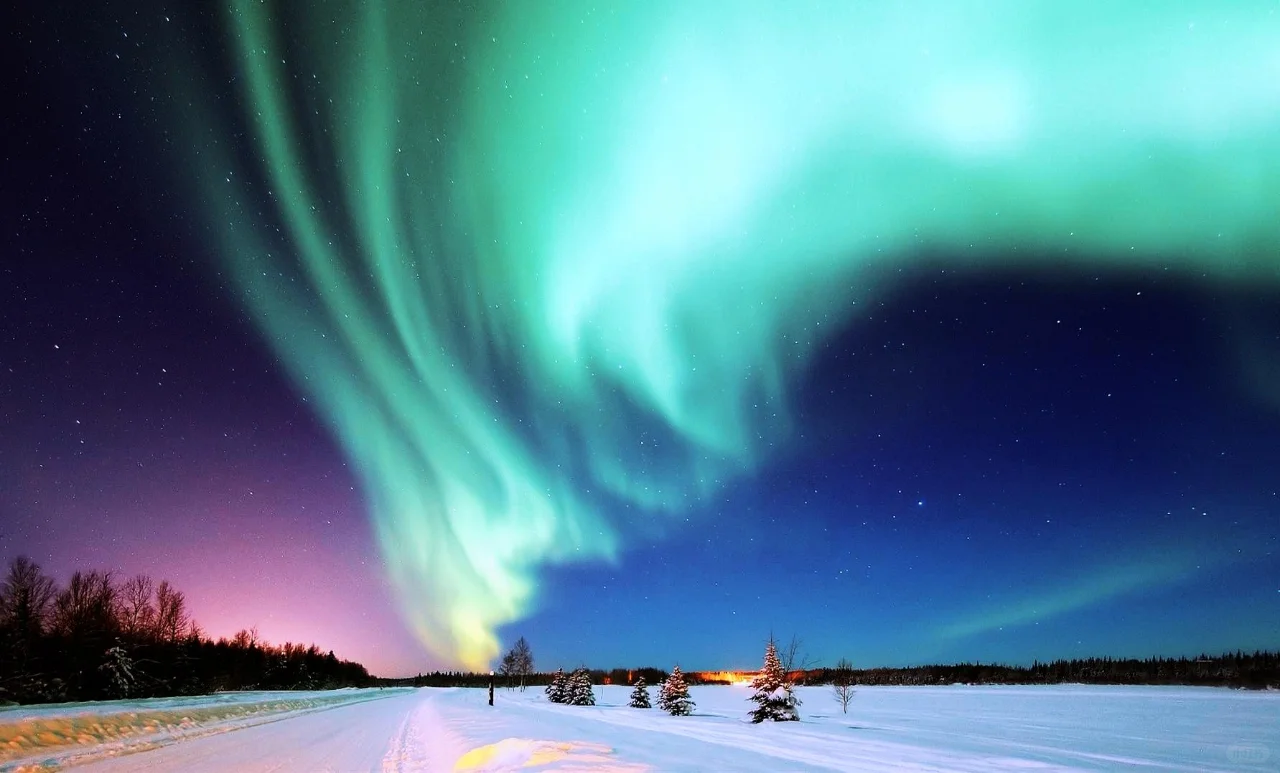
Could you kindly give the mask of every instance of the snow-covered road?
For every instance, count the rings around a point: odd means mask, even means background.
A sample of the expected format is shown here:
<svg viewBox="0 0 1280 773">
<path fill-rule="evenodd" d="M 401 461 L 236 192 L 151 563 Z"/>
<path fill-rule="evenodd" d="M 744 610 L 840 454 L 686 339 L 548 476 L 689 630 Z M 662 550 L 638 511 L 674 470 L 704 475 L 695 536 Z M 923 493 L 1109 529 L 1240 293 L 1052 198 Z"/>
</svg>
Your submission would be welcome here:
<svg viewBox="0 0 1280 773">
<path fill-rule="evenodd" d="M 693 717 L 675 717 L 626 707 L 627 688 L 597 687 L 597 707 L 549 705 L 539 691 L 497 693 L 497 706 L 488 707 L 484 690 L 350 690 L 327 693 L 250 693 L 164 700 L 0 709 L 0 772 L 70 768 L 88 773 L 211 773 L 218 771 L 281 773 L 451 771 L 850 771 L 1111 771 L 1118 770 L 1222 772 L 1276 770 L 1280 757 L 1280 693 L 1255 693 L 1203 688 L 1062 687 L 861 688 L 846 716 L 824 688 L 801 688 L 803 722 L 756 726 L 745 721 L 747 691 L 732 687 L 696 687 L 691 692 L 698 706 Z"/>
<path fill-rule="evenodd" d="M 290 713 L 259 724 L 172 743 L 159 748 L 93 762 L 74 768 L 79 771 L 102 773 L 134 771 L 352 771 L 400 770 L 396 767 L 384 767 L 384 760 L 393 757 L 406 742 L 413 720 L 423 720 L 429 728 L 434 717 L 420 715 L 432 706 L 417 692 L 403 692 L 389 697 L 301 713 Z"/>
</svg>

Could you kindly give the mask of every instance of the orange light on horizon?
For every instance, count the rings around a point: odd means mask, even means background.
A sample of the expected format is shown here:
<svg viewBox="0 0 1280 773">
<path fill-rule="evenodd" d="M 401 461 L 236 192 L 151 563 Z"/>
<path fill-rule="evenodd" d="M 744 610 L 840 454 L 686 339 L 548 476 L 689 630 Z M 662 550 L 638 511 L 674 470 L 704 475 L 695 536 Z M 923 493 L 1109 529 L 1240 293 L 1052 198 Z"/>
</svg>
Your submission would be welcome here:
<svg viewBox="0 0 1280 773">
<path fill-rule="evenodd" d="M 757 672 L 734 671 L 701 671 L 692 673 L 695 678 L 705 681 L 713 681 L 728 682 L 731 686 L 750 685 Z"/>
</svg>

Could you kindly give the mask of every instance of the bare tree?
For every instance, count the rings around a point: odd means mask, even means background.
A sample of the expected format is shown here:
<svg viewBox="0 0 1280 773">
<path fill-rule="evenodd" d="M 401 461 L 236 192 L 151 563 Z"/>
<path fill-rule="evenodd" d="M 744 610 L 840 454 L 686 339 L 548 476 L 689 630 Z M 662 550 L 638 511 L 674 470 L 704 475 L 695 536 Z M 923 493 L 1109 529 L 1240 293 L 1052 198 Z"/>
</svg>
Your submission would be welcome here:
<svg viewBox="0 0 1280 773">
<path fill-rule="evenodd" d="M 534 661 L 530 646 L 522 635 L 516 642 L 512 649 L 515 656 L 515 663 L 521 691 L 525 691 L 527 677 L 533 673 Z"/>
<path fill-rule="evenodd" d="M 246 649 L 252 649 L 263 644 L 257 628 L 254 626 L 247 629 L 242 629 L 236 633 L 231 643 L 238 648 Z"/>
<path fill-rule="evenodd" d="M 526 639 L 522 635 L 513 646 L 503 657 L 497 671 L 508 679 L 508 687 L 512 687 L 517 682 L 521 691 L 525 690 L 527 677 L 533 673 L 533 658 L 530 647 Z"/>
<path fill-rule="evenodd" d="M 508 689 L 514 689 L 515 685 L 515 680 L 518 669 L 514 648 L 504 655 L 498 667 L 497 672 L 505 678 Z"/>
<path fill-rule="evenodd" d="M 56 596 L 53 607 L 53 629 L 61 635 L 79 639 L 87 636 L 104 637 L 117 631 L 116 609 L 117 593 L 111 573 L 98 571 L 82 572 L 78 571 L 73 574 L 67 587 Z"/>
<path fill-rule="evenodd" d="M 0 588 L 0 666 L 0 686 L 21 694 L 30 691 L 36 679 L 33 672 L 39 671 L 43 637 L 50 627 L 53 604 L 57 592 L 52 579 L 43 574 L 39 566 L 24 555 L 11 561 L 9 572 Z"/>
<path fill-rule="evenodd" d="M 167 581 L 161 581 L 155 590 L 156 626 L 156 638 L 163 642 L 172 643 L 181 640 L 189 633 L 191 620 L 185 606 L 185 598 L 183 593 L 177 590 Z"/>
<path fill-rule="evenodd" d="M 833 671 L 831 684 L 833 695 L 842 707 L 843 713 L 847 714 L 848 706 L 855 693 L 853 670 L 852 662 L 845 658 L 840 658 Z"/>
<path fill-rule="evenodd" d="M 145 637 L 155 629 L 156 610 L 152 603 L 152 598 L 154 591 L 154 582 L 148 575 L 139 574 L 126 581 L 120 588 L 121 625 L 125 634 L 137 638 Z"/>
<path fill-rule="evenodd" d="M 67 689 L 74 694 L 96 698 L 104 696 L 104 675 L 99 669 L 104 655 L 115 641 L 120 631 L 117 616 L 117 593 L 110 572 L 91 571 L 87 572 L 77 571 L 71 577 L 66 587 L 56 596 L 53 606 L 51 632 L 60 640 L 61 658 Z"/>
<path fill-rule="evenodd" d="M 778 649 L 778 658 L 789 680 L 798 672 L 800 672 L 800 683 L 804 682 L 807 671 L 817 664 L 803 649 L 803 640 L 794 633 L 788 644 Z"/>
<path fill-rule="evenodd" d="M 10 631 L 24 641 L 31 642 L 43 634 L 49 625 L 56 590 L 52 579 L 44 575 L 38 565 L 25 556 L 19 556 L 10 563 L 10 570 L 0 590 L 0 626 Z"/>
</svg>

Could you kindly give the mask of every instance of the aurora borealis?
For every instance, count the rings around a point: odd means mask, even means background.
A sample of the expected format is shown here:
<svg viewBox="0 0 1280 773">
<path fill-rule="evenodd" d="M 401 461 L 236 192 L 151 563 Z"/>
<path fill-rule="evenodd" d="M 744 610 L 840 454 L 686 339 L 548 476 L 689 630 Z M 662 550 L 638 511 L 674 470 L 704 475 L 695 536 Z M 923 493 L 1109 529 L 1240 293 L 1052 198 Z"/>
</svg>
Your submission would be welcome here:
<svg viewBox="0 0 1280 773">
<path fill-rule="evenodd" d="M 172 281 L 247 315 L 292 386 L 244 405 L 265 415 L 301 402 L 332 434 L 358 488 L 343 543 L 366 515 L 378 546 L 370 576 L 389 578 L 403 619 L 431 663 L 484 669 L 516 626 L 542 633 L 550 659 L 677 658 L 678 642 L 628 633 L 617 612 L 659 615 L 658 600 L 753 617 L 754 626 L 802 628 L 848 604 L 891 624 L 865 657 L 1025 658 L 1064 655 L 1027 632 L 1127 602 L 1143 620 L 1153 597 L 1187 585 L 1202 603 L 1151 623 L 1148 650 L 1265 645 L 1277 630 L 1276 492 L 1280 254 L 1280 10 L 1273 2 L 1211 3 L 719 3 L 297 3 L 240 1 L 188 12 L 154 6 L 134 20 L 109 4 L 83 24 L 91 52 L 110 53 L 104 28 L 143 40 L 124 73 L 94 76 L 91 62 L 29 79 L 76 95 L 95 76 L 106 101 L 147 119 L 115 135 L 122 190 L 141 191 L 135 225 L 108 227 L 108 241 L 143 240 L 202 267 Z M 1271 604 L 1252 628 L 1207 619 L 1215 592 Z M 786 578 L 808 588 L 794 612 L 762 614 L 758 608 Z M 595 603 L 603 632 L 573 634 L 559 625 L 568 608 Z M 731 631 L 730 661 L 768 632 L 720 622 L 696 638 Z M 833 652 L 849 634 L 838 627 L 809 638 Z M 1032 512 L 1071 531 L 1051 538 L 1029 525 Z M 1016 286 L 1026 295 L 1002 315 L 990 309 Z M 627 589 L 614 602 L 590 601 L 594 586 Z M 43 487 L 13 500 L 14 510 L 51 497 Z M 1143 460 L 1142 470 L 1115 478 L 1119 458 Z M 1015 645 L 983 638 L 1008 628 L 1023 631 Z M 809 578 L 814 561 L 830 567 L 837 583 Z M 60 252 L 39 237 L 33 256 Z M 683 645 L 707 661 L 712 645 Z M 1206 626 L 1236 638 L 1202 638 Z"/>
</svg>

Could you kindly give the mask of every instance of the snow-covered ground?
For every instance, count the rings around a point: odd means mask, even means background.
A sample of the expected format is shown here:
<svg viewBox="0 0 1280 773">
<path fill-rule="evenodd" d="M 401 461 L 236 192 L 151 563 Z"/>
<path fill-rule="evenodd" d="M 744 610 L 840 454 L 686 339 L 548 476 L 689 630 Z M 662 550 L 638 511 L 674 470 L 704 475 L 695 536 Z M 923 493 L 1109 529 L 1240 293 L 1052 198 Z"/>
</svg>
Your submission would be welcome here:
<svg viewBox="0 0 1280 773">
<path fill-rule="evenodd" d="M 674 718 L 658 711 L 626 708 L 627 687 L 597 687 L 598 707 L 549 705 L 538 690 L 497 693 L 497 706 L 489 708 L 485 691 L 440 689 L 228 694 L 209 697 L 0 710 L 0 771 L 66 768 L 96 772 L 321 771 L 855 771 L 1280 771 L 1280 694 L 1202 688 L 1114 687 L 951 687 L 933 688 L 860 688 L 846 716 L 826 688 L 802 688 L 801 723 L 753 725 L 746 721 L 748 689 L 740 687 L 694 687 L 695 716 Z"/>
<path fill-rule="evenodd" d="M 118 757 L 211 735 L 334 708 L 355 705 L 380 698 L 413 692 L 406 689 L 392 691 L 347 689 L 327 691 L 240 692 L 190 697 L 25 706 L 0 709 L 0 771 L 35 769 L 46 770 L 76 765 L 107 757 Z"/>
</svg>

